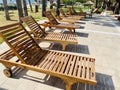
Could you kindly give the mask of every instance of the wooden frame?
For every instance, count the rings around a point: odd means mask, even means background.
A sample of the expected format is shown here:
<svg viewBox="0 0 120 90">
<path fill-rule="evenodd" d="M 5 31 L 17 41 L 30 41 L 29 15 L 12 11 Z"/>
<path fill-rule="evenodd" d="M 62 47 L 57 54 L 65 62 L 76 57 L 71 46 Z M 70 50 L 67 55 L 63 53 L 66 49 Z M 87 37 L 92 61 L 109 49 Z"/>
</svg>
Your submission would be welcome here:
<svg viewBox="0 0 120 90">
<path fill-rule="evenodd" d="M 50 10 L 53 15 L 58 21 L 63 22 L 67 22 L 73 24 L 76 22 L 78 22 L 78 20 L 72 19 L 68 18 L 70 19 L 66 18 L 65 18 L 58 16 L 54 9 L 52 9 Z"/>
<path fill-rule="evenodd" d="M 76 12 L 74 8 L 72 7 L 67 7 L 68 10 L 70 15 L 80 15 L 86 17 L 88 15 L 91 19 L 92 17 L 92 13 L 83 12 L 81 8 L 79 8 L 79 11 L 81 12 Z"/>
<path fill-rule="evenodd" d="M 11 56 L 9 52 L 8 54 L 4 53 L 1 55 L 0 56 L 0 63 L 1 63 L 8 69 L 4 71 L 8 77 L 10 77 L 12 73 L 11 68 L 14 66 L 29 70 L 33 70 L 34 71 L 43 73 L 51 75 L 62 79 L 66 84 L 66 90 L 70 90 L 72 85 L 75 83 L 79 82 L 86 83 L 93 85 L 96 85 L 97 81 L 96 82 L 95 65 L 95 60 L 94 58 L 86 57 L 78 55 L 70 54 L 61 52 L 45 50 L 42 50 L 34 40 L 31 36 L 20 23 L 17 23 L 6 26 L 0 27 L 0 35 L 8 45 L 11 49 L 14 54 L 13 53 L 12 57 L 14 57 L 14 55 L 18 57 L 18 59 L 17 61 L 13 60 L 13 62 L 9 57 L 9 59 L 4 57 L 7 56 Z"/>
<path fill-rule="evenodd" d="M 77 39 L 78 36 L 75 34 L 65 34 L 52 32 L 50 33 L 46 33 L 35 20 L 32 16 L 27 16 L 20 19 L 24 22 L 25 22 L 30 29 L 31 32 L 29 33 L 31 33 L 35 36 L 32 38 L 34 38 L 41 41 L 42 41 L 57 42 L 62 44 L 62 50 L 65 50 L 65 47 L 69 44 L 78 44 Z"/>
<path fill-rule="evenodd" d="M 83 11 L 80 7 L 79 10 L 81 12 L 77 12 L 74 10 L 76 13 L 81 14 L 87 16 L 88 15 L 91 19 L 92 17 L 92 12 L 88 13 L 87 12 L 83 12 Z M 74 9 L 74 8 L 73 7 L 73 9 Z"/>
<path fill-rule="evenodd" d="M 75 29 L 80 28 L 80 25 L 71 24 L 65 23 L 59 23 L 51 13 L 50 11 L 48 11 L 44 12 L 45 15 L 48 19 L 50 23 L 46 23 L 42 24 L 43 26 L 48 27 L 52 27 L 61 28 L 65 28 L 69 30 L 71 34 L 72 33 L 75 32 Z"/>
<path fill-rule="evenodd" d="M 84 16 L 80 16 L 76 15 L 78 16 L 74 15 L 66 14 L 65 13 L 62 8 L 59 8 L 59 11 L 62 17 L 70 19 L 80 20 L 84 18 Z"/>
<path fill-rule="evenodd" d="M 86 13 L 80 13 L 82 12 L 78 13 L 76 12 L 73 7 L 67 7 L 68 11 L 69 14 L 72 15 L 80 15 L 86 17 Z"/>
</svg>

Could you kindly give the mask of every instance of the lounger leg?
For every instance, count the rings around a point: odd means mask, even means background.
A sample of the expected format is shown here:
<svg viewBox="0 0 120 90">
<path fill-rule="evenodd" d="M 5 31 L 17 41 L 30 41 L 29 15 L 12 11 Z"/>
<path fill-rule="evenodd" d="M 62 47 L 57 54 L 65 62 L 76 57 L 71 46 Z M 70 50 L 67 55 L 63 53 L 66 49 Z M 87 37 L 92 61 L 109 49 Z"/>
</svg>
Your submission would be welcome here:
<svg viewBox="0 0 120 90">
<path fill-rule="evenodd" d="M 66 90 L 71 90 L 72 84 L 68 83 L 66 83 Z"/>
<path fill-rule="evenodd" d="M 75 29 L 73 30 L 74 32 L 75 34 Z"/>
<path fill-rule="evenodd" d="M 71 28 L 66 28 L 71 32 L 69 33 L 73 34 L 72 30 L 75 30 Z"/>
<path fill-rule="evenodd" d="M 67 45 L 66 43 L 61 43 L 62 45 L 62 50 L 64 51 Z"/>
<path fill-rule="evenodd" d="M 69 79 L 65 80 L 67 79 L 63 79 L 66 84 L 66 89 L 64 90 L 71 90 L 72 85 L 76 82 L 72 81 Z"/>
</svg>

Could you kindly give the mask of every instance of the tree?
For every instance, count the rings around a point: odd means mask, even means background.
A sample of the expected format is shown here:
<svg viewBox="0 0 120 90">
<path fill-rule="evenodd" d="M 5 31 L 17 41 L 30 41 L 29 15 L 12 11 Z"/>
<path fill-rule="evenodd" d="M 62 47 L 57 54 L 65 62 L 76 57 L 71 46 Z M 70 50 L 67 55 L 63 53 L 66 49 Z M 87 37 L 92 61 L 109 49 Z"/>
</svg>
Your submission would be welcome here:
<svg viewBox="0 0 120 90">
<path fill-rule="evenodd" d="M 107 3 L 107 10 L 111 10 L 111 3 L 112 5 L 111 0 L 107 0 L 106 5 Z"/>
<path fill-rule="evenodd" d="M 35 12 L 38 12 L 38 7 L 37 0 L 33 0 L 35 1 Z"/>
<path fill-rule="evenodd" d="M 32 1 L 28 0 L 31 12 L 33 12 L 32 5 L 31 6 L 31 2 Z"/>
<path fill-rule="evenodd" d="M 59 12 L 60 4 L 60 0 L 57 0 L 57 10 L 56 11 L 59 16 L 60 13 Z"/>
<path fill-rule="evenodd" d="M 23 13 L 21 0 L 16 0 L 17 7 L 18 11 L 19 21 L 21 21 L 20 18 L 23 17 Z"/>
<path fill-rule="evenodd" d="M 23 0 L 23 5 L 24 15 L 27 16 L 28 16 L 27 5 L 26 4 L 26 0 Z"/>
<path fill-rule="evenodd" d="M 5 13 L 6 20 L 10 20 L 9 12 L 8 11 L 7 0 L 3 0 L 4 9 Z"/>
<path fill-rule="evenodd" d="M 114 12 L 114 14 L 119 14 L 120 10 L 120 0 L 116 0 L 116 2 L 114 6 L 115 7 Z"/>
<path fill-rule="evenodd" d="M 42 0 L 42 16 L 44 17 L 45 16 L 44 13 L 46 10 L 46 0 Z"/>
<path fill-rule="evenodd" d="M 98 0 L 96 0 L 95 3 L 95 8 L 98 8 Z"/>
</svg>

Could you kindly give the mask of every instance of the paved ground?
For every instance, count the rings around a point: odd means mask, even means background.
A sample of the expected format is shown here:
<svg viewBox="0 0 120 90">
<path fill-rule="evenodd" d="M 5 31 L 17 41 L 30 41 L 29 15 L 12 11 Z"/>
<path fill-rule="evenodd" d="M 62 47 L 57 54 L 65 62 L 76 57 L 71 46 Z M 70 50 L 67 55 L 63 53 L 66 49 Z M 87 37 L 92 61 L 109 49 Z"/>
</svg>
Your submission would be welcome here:
<svg viewBox="0 0 120 90">
<path fill-rule="evenodd" d="M 86 56 L 91 55 L 89 56 L 95 57 L 96 61 L 96 74 L 97 80 L 98 82 L 96 86 L 87 85 L 80 83 L 73 85 L 72 90 L 120 90 L 120 67 L 119 69 L 120 61 L 120 22 L 115 19 L 112 17 L 107 16 L 107 17 L 99 15 L 94 15 L 92 19 L 86 18 L 78 23 L 76 23 L 81 25 L 81 28 L 76 30 L 76 31 L 79 36 L 78 40 L 80 44 L 76 45 L 68 45 L 66 49 L 66 52 L 68 52 L 85 55 Z M 4 68 L 2 64 L 0 64 L 0 90 L 63 90 L 65 87 L 65 85 L 63 81 L 59 79 L 45 74 L 34 72 L 35 71 L 20 70 L 16 72 L 15 73 L 14 78 L 8 78 L 4 76 L 3 72 L 2 72 Z M 41 46 L 44 48 L 50 49 L 61 50 L 61 45 L 57 43 L 56 44 L 44 43 L 40 43 L 40 47 Z M 0 47 L 0 54 L 3 50 L 7 49 L 7 47 L 4 42 Z M 68 33 L 66 29 L 64 33 Z M 58 32 L 62 30 L 60 30 L 55 31 Z"/>
</svg>

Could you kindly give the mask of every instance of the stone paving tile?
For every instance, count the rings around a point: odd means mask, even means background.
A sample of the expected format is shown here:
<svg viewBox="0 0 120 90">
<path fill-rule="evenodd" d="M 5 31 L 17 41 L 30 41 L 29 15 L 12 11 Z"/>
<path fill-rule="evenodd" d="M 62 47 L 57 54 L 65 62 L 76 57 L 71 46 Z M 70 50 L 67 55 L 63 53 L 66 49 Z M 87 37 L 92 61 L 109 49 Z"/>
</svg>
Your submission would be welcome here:
<svg viewBox="0 0 120 90">
<path fill-rule="evenodd" d="M 18 85 L 15 89 L 16 90 L 35 90 L 35 89 L 37 85 L 37 83 L 32 82 L 29 80 L 30 81 L 24 80 L 22 80 L 22 83 Z"/>
<path fill-rule="evenodd" d="M 4 88 L 10 90 L 14 90 L 20 85 L 22 81 L 18 79 L 8 78 L 7 78 L 5 82 L 1 84 L 0 88 Z"/>
<path fill-rule="evenodd" d="M 34 89 L 37 90 L 64 90 L 62 89 L 51 86 L 43 84 L 38 84 L 40 85 L 36 85 L 38 86 Z"/>
</svg>

